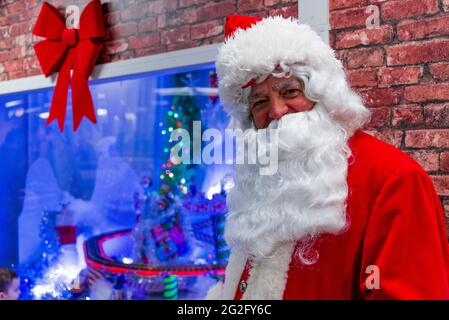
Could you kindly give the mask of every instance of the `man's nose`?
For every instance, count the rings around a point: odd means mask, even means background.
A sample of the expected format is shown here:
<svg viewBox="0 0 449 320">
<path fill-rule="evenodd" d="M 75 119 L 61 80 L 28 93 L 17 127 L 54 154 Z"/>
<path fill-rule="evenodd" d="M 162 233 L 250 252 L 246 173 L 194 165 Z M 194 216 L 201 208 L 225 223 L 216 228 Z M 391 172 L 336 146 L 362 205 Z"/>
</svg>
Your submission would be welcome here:
<svg viewBox="0 0 449 320">
<path fill-rule="evenodd" d="M 269 117 L 272 119 L 279 119 L 289 111 L 289 109 L 284 100 L 280 98 L 276 97 L 275 97 L 271 99 L 271 102 L 269 110 Z"/>
</svg>

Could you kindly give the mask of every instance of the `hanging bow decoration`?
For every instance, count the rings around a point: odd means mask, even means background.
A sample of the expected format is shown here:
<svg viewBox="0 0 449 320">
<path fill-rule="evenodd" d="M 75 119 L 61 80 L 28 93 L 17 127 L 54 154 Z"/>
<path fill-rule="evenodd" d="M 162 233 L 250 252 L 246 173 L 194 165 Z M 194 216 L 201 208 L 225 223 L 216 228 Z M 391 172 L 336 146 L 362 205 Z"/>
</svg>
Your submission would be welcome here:
<svg viewBox="0 0 449 320">
<path fill-rule="evenodd" d="M 100 0 L 93 0 L 86 7 L 80 16 L 79 29 L 70 29 L 66 28 L 64 19 L 56 8 L 45 1 L 33 30 L 34 35 L 47 38 L 34 46 L 35 51 L 43 72 L 47 77 L 54 73 L 59 71 L 50 110 L 50 115 L 46 122 L 47 125 L 57 118 L 59 129 L 63 132 L 66 112 L 67 97 L 69 83 L 71 83 L 72 95 L 73 129 L 77 130 L 84 116 L 96 124 L 95 110 L 88 85 L 88 79 L 94 67 L 102 48 L 101 40 L 106 34 Z"/>
</svg>

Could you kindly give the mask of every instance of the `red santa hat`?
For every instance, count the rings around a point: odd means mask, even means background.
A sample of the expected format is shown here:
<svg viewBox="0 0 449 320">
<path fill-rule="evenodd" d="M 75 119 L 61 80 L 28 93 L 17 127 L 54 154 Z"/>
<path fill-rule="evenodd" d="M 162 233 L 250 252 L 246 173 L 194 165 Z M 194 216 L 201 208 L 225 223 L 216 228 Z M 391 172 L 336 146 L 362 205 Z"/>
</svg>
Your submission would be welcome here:
<svg viewBox="0 0 449 320">
<path fill-rule="evenodd" d="M 297 19 L 278 16 L 262 18 L 238 15 L 231 15 L 226 19 L 225 28 L 226 39 L 217 56 L 216 67 L 219 80 L 219 90 L 221 101 L 231 117 L 230 127 L 237 128 L 250 128 L 250 120 L 247 99 L 250 91 L 251 85 L 262 81 L 275 70 L 277 66 L 285 67 L 296 64 L 305 65 L 316 74 L 322 75 L 322 80 L 328 80 L 331 75 L 337 73 L 341 76 L 342 68 L 340 61 L 335 58 L 334 51 L 326 44 L 322 40 L 318 34 L 307 25 L 299 23 Z"/>
</svg>

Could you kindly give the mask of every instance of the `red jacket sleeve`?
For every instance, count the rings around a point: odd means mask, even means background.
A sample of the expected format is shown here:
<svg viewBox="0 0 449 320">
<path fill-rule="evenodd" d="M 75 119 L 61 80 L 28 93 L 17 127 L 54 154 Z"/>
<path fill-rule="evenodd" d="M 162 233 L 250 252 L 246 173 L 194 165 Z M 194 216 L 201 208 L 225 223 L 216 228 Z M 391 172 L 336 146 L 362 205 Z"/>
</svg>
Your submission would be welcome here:
<svg viewBox="0 0 449 320">
<path fill-rule="evenodd" d="M 429 176 L 421 167 L 414 163 L 408 164 L 390 175 L 384 184 L 377 198 L 367 224 L 362 250 L 362 266 L 360 276 L 360 283 L 362 295 L 367 299 L 449 299 L 449 285 L 448 281 L 449 259 L 448 241 L 445 226 L 444 215 L 441 204 Z M 377 266 L 379 288 L 376 287 L 374 268 L 369 266 Z"/>
</svg>

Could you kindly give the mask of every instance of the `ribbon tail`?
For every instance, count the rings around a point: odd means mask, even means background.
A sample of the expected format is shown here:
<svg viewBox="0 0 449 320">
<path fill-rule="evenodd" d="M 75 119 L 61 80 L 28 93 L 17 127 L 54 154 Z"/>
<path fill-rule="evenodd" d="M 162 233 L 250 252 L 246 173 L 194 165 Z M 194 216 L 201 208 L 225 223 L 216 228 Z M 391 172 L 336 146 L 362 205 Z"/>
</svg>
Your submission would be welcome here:
<svg viewBox="0 0 449 320">
<path fill-rule="evenodd" d="M 96 123 L 96 118 L 94 106 L 91 94 L 88 85 L 88 81 L 87 79 L 74 74 L 72 80 L 72 102 L 73 106 L 72 110 L 73 114 L 73 127 L 76 132 L 84 116 L 88 118 L 91 122 Z"/>
<path fill-rule="evenodd" d="M 77 130 L 84 116 L 88 118 L 91 122 L 96 123 L 96 118 L 94 106 L 90 90 L 88 84 L 88 79 L 90 75 L 101 50 L 102 46 L 96 45 L 88 39 L 87 41 L 81 41 L 76 50 L 73 68 L 74 70 L 72 80 L 72 88 L 73 92 L 72 96 L 73 106 L 73 122 L 74 130 Z"/>
<path fill-rule="evenodd" d="M 50 110 L 50 115 L 46 122 L 46 125 L 49 125 L 53 120 L 57 119 L 59 128 L 62 133 L 64 129 L 64 124 L 66 113 L 66 109 L 68 90 L 69 85 L 70 81 L 71 59 L 67 59 L 63 64 L 59 72 L 55 88 Z"/>
</svg>

